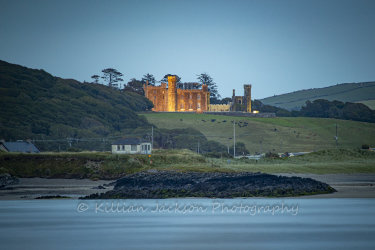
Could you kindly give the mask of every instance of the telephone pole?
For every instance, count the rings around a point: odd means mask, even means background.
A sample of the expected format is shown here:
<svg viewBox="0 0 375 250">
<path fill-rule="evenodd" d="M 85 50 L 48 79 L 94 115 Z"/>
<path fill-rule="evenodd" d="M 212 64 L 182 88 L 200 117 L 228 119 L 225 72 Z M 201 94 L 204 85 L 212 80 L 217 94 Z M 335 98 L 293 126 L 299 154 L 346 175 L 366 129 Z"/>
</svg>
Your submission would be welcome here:
<svg viewBox="0 0 375 250">
<path fill-rule="evenodd" d="M 282 143 L 283 141 L 281 139 L 281 153 L 283 153 L 283 148 Z"/>
<path fill-rule="evenodd" d="M 336 124 L 334 125 L 336 129 L 336 135 L 334 139 L 336 140 L 336 150 L 338 147 L 338 136 L 337 138 L 338 134 L 338 125 Z"/>
<path fill-rule="evenodd" d="M 235 156 L 235 121 L 233 121 L 233 126 L 234 124 L 233 130 L 234 128 L 233 132 L 234 130 L 233 134 L 234 132 L 234 158 Z"/>
</svg>

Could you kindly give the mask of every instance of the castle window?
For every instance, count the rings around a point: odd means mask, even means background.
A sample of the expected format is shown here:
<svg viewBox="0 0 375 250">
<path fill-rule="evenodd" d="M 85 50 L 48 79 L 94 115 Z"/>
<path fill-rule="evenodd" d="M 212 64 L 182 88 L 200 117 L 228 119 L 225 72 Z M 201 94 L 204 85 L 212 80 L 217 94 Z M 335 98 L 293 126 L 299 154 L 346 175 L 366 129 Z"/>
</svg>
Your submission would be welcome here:
<svg viewBox="0 0 375 250">
<path fill-rule="evenodd" d="M 192 109 L 192 103 L 189 103 L 189 109 Z"/>
<path fill-rule="evenodd" d="M 241 104 L 241 100 L 239 100 L 239 104 Z"/>
<path fill-rule="evenodd" d="M 200 99 L 200 95 L 198 95 L 197 97 L 198 101 Z"/>
<path fill-rule="evenodd" d="M 181 99 L 184 99 L 184 95 L 181 95 Z"/>
<path fill-rule="evenodd" d="M 201 109 L 201 106 L 199 102 L 198 105 L 198 109 Z M 198 96 L 199 96 L 199 95 L 198 94 Z"/>
<path fill-rule="evenodd" d="M 156 94 L 156 90 L 154 90 L 154 94 Z"/>
<path fill-rule="evenodd" d="M 184 105 L 185 104 L 181 103 L 181 109 L 184 109 Z"/>
<path fill-rule="evenodd" d="M 154 96 L 154 100 L 156 100 L 156 96 Z"/>
<path fill-rule="evenodd" d="M 192 99 L 192 95 L 190 93 L 189 95 L 189 99 Z"/>
</svg>

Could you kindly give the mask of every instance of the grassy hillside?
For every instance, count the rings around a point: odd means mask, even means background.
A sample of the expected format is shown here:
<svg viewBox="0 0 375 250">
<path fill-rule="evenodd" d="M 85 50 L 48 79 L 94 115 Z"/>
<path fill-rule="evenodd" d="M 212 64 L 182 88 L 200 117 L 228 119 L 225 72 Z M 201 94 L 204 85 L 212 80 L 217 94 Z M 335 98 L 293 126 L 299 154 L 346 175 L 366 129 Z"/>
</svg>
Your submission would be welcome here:
<svg viewBox="0 0 375 250">
<path fill-rule="evenodd" d="M 339 148 L 351 149 L 356 148 L 360 148 L 362 144 L 375 145 L 375 124 L 335 119 L 323 118 L 289 117 L 265 118 L 254 118 L 232 117 L 214 115 L 198 114 L 155 113 L 143 114 L 151 124 L 152 123 L 161 128 L 173 129 L 178 128 L 188 128 L 192 127 L 197 129 L 205 135 L 208 139 L 217 141 L 225 145 L 233 146 L 233 124 L 229 121 L 235 121 L 236 141 L 245 143 L 247 149 L 253 154 L 260 151 L 261 142 L 262 140 L 262 152 L 307 152 L 336 148 L 336 143 L 334 139 L 335 133 L 335 124 L 338 124 L 338 136 Z"/>
<path fill-rule="evenodd" d="M 148 125 L 148 121 L 138 115 L 133 111 L 142 111 L 150 108 L 152 104 L 149 100 L 137 94 L 126 92 L 121 92 L 99 84 L 83 83 L 70 79 L 63 79 L 53 76 L 42 70 L 36 70 L 0 61 L 0 136 L 7 141 L 31 138 L 39 140 L 65 140 L 69 137 L 80 139 L 95 138 L 108 136 L 119 133 L 125 129 Z M 52 143 L 41 145 L 46 150 L 51 149 Z M 63 149 L 69 144 L 65 143 L 61 145 Z"/>
<path fill-rule="evenodd" d="M 375 82 L 366 82 L 364 83 L 350 83 L 340 84 L 324 88 L 317 88 L 297 91 L 272 97 L 265 98 L 260 100 L 262 103 L 287 109 L 289 110 L 294 109 L 299 110 L 305 103 L 308 100 L 312 101 L 318 99 L 325 99 L 331 101 L 336 100 L 344 102 L 358 102 L 366 104 L 364 101 L 375 101 Z"/>
</svg>

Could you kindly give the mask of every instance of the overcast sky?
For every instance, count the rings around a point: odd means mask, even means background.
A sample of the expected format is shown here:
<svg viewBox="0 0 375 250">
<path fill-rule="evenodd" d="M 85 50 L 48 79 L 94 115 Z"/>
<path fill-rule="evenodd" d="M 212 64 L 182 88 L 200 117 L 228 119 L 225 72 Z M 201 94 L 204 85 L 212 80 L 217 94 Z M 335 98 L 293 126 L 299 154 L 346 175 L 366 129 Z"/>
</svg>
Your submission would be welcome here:
<svg viewBox="0 0 375 250">
<path fill-rule="evenodd" d="M 43 69 L 55 76 L 83 81 L 92 81 L 91 76 L 95 74 L 101 75 L 101 69 L 114 68 L 123 73 L 125 82 L 132 78 L 141 79 L 145 73 L 153 74 L 158 81 L 166 74 L 178 74 L 184 82 L 197 81 L 197 74 L 208 73 L 217 84 L 222 97 L 231 96 L 234 88 L 237 95 L 243 95 L 243 84 L 252 84 L 252 99 L 258 99 L 302 89 L 323 87 L 348 82 L 375 81 L 375 0 L 349 0 L 285 0 L 207 1 L 201 0 L 143 1 L 43 0 L 0 0 L 0 59 L 9 62 L 32 68 Z"/>
</svg>

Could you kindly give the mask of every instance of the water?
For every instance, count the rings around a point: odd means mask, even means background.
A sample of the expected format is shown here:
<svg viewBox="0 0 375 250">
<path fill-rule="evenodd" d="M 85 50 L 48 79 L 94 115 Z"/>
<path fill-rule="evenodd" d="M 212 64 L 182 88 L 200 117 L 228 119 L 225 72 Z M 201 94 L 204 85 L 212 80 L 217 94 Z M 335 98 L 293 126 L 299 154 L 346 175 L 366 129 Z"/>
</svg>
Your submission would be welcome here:
<svg viewBox="0 0 375 250">
<path fill-rule="evenodd" d="M 0 249 L 375 249 L 375 199 L 213 199 L 174 199 L 170 200 L 107 200 L 91 201 L 69 200 L 5 201 L 0 201 Z"/>
</svg>

